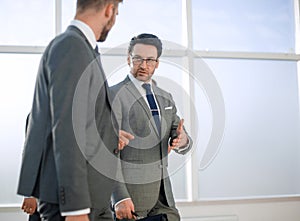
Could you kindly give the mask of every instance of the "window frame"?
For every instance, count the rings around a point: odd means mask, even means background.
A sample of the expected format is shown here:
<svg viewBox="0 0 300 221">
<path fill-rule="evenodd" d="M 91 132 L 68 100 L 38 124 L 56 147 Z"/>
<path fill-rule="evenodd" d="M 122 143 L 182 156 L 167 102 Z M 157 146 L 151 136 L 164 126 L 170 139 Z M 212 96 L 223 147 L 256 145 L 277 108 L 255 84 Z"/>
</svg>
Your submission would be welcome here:
<svg viewBox="0 0 300 221">
<path fill-rule="evenodd" d="M 193 74 L 193 62 L 194 58 L 198 58 L 241 59 L 276 60 L 283 61 L 296 61 L 297 65 L 298 85 L 300 85 L 300 14 L 300 5 L 299 0 L 294 0 L 295 24 L 295 53 L 274 53 L 252 52 L 207 51 L 203 50 L 194 50 L 193 48 L 192 11 L 192 0 L 182 0 L 182 21 L 184 37 L 183 38 L 183 44 L 187 49 L 170 49 L 164 50 L 164 56 L 169 57 L 167 56 L 178 57 L 186 57 L 188 71 Z M 188 195 L 187 200 L 188 202 L 199 201 L 198 184 L 198 159 L 196 158 L 196 154 L 191 154 L 191 161 L 188 163 L 186 172 L 187 176 L 186 186 L 188 187 L 187 191 Z M 8 45 L 0 45 L 0 53 L 3 54 L 7 53 L 26 54 L 42 54 L 46 47 L 42 46 L 30 46 Z M 57 35 L 62 32 L 62 0 L 55 0 L 55 13 L 54 17 L 55 21 L 55 34 Z M 107 51 L 106 55 L 113 56 L 122 56 L 126 57 L 124 54 L 124 50 L 109 50 L 112 48 L 103 48 L 102 51 Z M 188 76 L 187 83 L 192 101 L 196 96 L 193 92 L 193 79 Z M 191 135 L 195 134 L 191 127 Z M 297 92 L 300 98 L 300 88 Z M 186 119 L 184 120 L 188 121 L 191 119 Z"/>
</svg>

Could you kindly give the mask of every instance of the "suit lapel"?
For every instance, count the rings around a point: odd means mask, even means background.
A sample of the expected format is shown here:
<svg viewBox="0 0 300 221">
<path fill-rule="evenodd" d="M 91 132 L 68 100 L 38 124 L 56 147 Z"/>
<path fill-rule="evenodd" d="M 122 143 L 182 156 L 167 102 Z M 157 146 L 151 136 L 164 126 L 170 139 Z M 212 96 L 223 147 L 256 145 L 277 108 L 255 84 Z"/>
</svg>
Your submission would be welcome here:
<svg viewBox="0 0 300 221">
<path fill-rule="evenodd" d="M 128 76 L 125 81 L 126 87 L 137 101 L 138 101 L 143 108 L 146 113 L 149 120 L 150 120 L 151 124 L 155 131 L 158 136 L 160 137 L 160 134 L 159 136 L 158 131 L 154 120 L 150 111 L 149 107 L 146 102 L 145 100 L 135 86 L 129 78 Z"/>
<path fill-rule="evenodd" d="M 161 124 L 161 131 L 163 135 L 166 130 L 166 123 L 165 112 L 166 114 L 164 107 L 165 109 L 165 102 L 164 98 L 165 99 L 161 93 L 159 93 L 159 91 L 156 86 L 153 86 L 153 89 L 155 96 L 156 99 L 160 110 Z"/>
<path fill-rule="evenodd" d="M 96 58 L 95 58 L 97 62 L 101 73 L 102 73 L 101 76 L 103 79 L 103 83 L 105 87 L 109 104 L 111 104 L 111 97 L 109 93 L 110 93 L 109 87 L 107 81 L 104 70 L 103 69 L 100 57 L 100 55 L 97 55 L 96 52 L 93 50 L 96 55 Z"/>
</svg>

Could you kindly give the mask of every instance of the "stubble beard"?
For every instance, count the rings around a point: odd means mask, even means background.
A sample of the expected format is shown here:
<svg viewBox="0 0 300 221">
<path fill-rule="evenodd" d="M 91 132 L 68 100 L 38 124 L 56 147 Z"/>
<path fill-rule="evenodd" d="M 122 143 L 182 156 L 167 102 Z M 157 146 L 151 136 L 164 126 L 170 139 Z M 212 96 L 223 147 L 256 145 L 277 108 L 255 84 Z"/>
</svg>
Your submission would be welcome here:
<svg viewBox="0 0 300 221">
<path fill-rule="evenodd" d="M 137 70 L 134 74 L 133 72 L 133 76 L 137 79 L 141 81 L 146 82 L 150 81 L 150 80 L 152 77 L 154 73 L 154 70 L 151 74 L 151 72 L 146 75 L 145 74 L 139 75 L 139 70 Z"/>
<path fill-rule="evenodd" d="M 114 14 L 103 28 L 99 38 L 97 41 L 98 42 L 104 42 L 106 39 L 108 35 L 108 34 L 113 26 L 115 22 L 115 17 Z"/>
</svg>

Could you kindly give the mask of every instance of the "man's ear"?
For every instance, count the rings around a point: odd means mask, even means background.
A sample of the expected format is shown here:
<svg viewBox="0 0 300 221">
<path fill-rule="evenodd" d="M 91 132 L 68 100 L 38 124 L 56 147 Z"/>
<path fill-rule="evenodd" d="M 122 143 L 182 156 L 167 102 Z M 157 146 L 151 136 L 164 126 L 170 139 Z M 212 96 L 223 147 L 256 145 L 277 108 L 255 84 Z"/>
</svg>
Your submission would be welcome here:
<svg viewBox="0 0 300 221">
<path fill-rule="evenodd" d="M 127 62 L 130 67 L 131 64 L 130 59 L 130 55 L 128 55 L 127 58 Z"/>
<path fill-rule="evenodd" d="M 159 60 L 158 58 L 155 66 L 155 68 L 158 68 L 159 64 Z"/>
<path fill-rule="evenodd" d="M 106 5 L 105 8 L 105 17 L 109 18 L 109 19 L 113 16 L 115 8 L 115 7 L 113 3 L 110 3 Z"/>
</svg>

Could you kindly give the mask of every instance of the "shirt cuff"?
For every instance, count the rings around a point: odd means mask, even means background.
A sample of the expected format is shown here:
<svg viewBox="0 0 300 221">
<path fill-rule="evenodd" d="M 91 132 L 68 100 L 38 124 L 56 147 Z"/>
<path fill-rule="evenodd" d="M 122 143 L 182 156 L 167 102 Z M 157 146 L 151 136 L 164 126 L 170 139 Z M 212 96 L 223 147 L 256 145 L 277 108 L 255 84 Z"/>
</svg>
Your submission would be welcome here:
<svg viewBox="0 0 300 221">
<path fill-rule="evenodd" d="M 76 210 L 77 211 L 62 212 L 61 215 L 63 216 L 71 216 L 82 215 L 89 214 L 90 212 L 90 208 L 86 208 L 88 209 Z"/>
<path fill-rule="evenodd" d="M 125 198 L 121 200 L 114 204 L 114 212 L 115 210 L 116 206 L 122 202 L 126 200 L 130 199 L 132 198 Z"/>
</svg>

